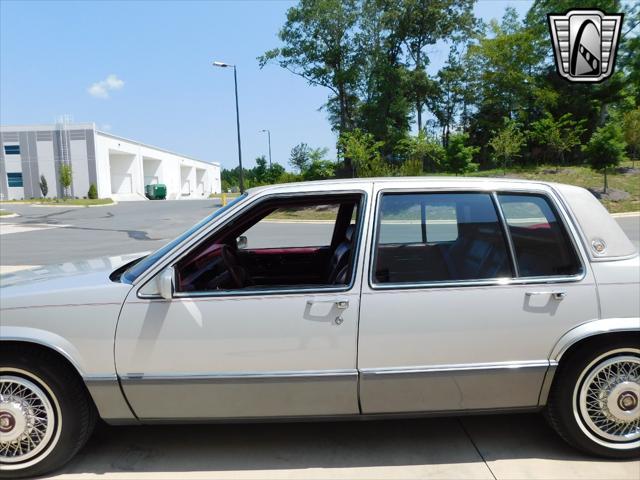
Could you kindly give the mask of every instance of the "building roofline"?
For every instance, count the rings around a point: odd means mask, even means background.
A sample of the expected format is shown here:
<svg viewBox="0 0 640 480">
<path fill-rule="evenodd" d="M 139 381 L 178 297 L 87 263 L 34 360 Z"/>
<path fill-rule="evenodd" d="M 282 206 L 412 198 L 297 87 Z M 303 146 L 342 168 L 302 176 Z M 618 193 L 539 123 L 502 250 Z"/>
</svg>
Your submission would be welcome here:
<svg viewBox="0 0 640 480">
<path fill-rule="evenodd" d="M 69 130 L 80 129 L 91 129 L 97 134 L 130 143 L 140 146 L 156 150 L 194 161 L 219 167 L 221 166 L 219 162 L 208 161 L 195 158 L 191 156 L 178 153 L 170 150 L 134 140 L 102 131 L 96 129 L 96 124 L 92 122 L 86 123 L 69 123 L 65 124 Z M 55 124 L 11 125 L 0 125 L 0 132 L 44 131 L 54 131 L 59 129 L 60 124 Z"/>
<path fill-rule="evenodd" d="M 59 129 L 59 124 L 22 124 L 20 125 L 0 125 L 0 132 L 25 131 L 51 131 Z M 71 129 L 90 129 L 95 130 L 95 123 L 89 122 L 84 122 L 80 123 L 67 123 L 66 125 Z"/>
<path fill-rule="evenodd" d="M 110 138 L 127 142 L 140 146 L 153 149 L 181 157 L 194 161 L 220 167 L 220 162 L 211 162 L 195 158 L 188 155 L 181 154 L 170 150 L 141 142 L 124 137 L 112 134 L 104 131 L 96 130 L 96 134 L 102 135 Z"/>
</svg>

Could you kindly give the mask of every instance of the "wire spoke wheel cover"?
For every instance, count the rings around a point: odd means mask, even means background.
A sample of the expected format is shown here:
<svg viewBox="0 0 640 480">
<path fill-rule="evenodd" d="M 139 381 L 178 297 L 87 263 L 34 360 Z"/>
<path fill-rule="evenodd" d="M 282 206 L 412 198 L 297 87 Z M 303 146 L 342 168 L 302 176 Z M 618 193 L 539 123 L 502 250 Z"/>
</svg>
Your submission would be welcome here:
<svg viewBox="0 0 640 480">
<path fill-rule="evenodd" d="M 574 392 L 574 414 L 580 427 L 593 441 L 609 448 L 618 449 L 630 449 L 640 446 L 640 349 L 620 349 L 605 354 L 597 358 L 586 367 L 579 376 Z"/>
<path fill-rule="evenodd" d="M 61 420 L 60 409 L 55 397 L 47 386 L 28 372 L 12 369 L 8 371 L 3 368 L 0 372 L 0 463 L 3 470 L 8 469 L 25 468 L 38 462 L 52 451 L 58 440 L 61 429 Z"/>
</svg>

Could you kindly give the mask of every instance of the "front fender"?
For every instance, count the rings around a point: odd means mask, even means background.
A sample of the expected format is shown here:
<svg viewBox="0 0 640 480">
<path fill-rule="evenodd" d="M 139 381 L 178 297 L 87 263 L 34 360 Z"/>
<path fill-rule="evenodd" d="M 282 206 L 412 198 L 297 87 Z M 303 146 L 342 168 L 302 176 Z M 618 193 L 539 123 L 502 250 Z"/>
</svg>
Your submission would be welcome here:
<svg viewBox="0 0 640 480">
<path fill-rule="evenodd" d="M 36 328 L 15 326 L 3 326 L 1 332 L 0 341 L 15 341 L 36 344 L 45 347 L 58 353 L 71 363 L 78 373 L 83 379 L 87 378 L 87 374 L 82 367 L 85 363 L 80 352 L 66 339 L 52 332 Z"/>
<path fill-rule="evenodd" d="M 94 374 L 88 374 L 82 366 L 86 364 L 81 353 L 68 340 L 52 332 L 36 328 L 15 326 L 3 326 L 0 339 L 0 343 L 7 341 L 19 342 L 37 345 L 48 349 L 63 357 L 73 366 L 84 382 L 101 418 L 110 423 L 134 423 L 138 421 L 131 411 L 122 393 L 117 376 L 114 371 L 98 375 Z"/>
</svg>

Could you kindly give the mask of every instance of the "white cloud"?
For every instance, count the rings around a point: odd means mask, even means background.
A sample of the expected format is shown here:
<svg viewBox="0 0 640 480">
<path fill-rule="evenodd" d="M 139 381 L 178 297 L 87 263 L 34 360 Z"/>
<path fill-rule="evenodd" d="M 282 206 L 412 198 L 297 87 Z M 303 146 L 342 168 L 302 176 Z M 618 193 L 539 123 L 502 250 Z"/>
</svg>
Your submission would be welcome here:
<svg viewBox="0 0 640 480">
<path fill-rule="evenodd" d="M 124 81 L 119 78 L 114 74 L 110 74 L 103 80 L 93 83 L 87 90 L 89 94 L 97 98 L 102 98 L 104 99 L 109 98 L 109 92 L 113 90 L 118 90 L 124 87 Z"/>
</svg>

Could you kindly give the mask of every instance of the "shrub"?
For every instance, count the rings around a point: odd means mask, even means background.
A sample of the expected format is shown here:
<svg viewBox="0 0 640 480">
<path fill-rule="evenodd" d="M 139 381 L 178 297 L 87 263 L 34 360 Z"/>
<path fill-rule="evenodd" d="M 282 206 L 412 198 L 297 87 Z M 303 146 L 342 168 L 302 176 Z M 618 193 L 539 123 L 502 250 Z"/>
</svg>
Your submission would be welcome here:
<svg viewBox="0 0 640 480">
<path fill-rule="evenodd" d="M 71 186 L 73 180 L 72 173 L 72 169 L 71 164 L 64 163 L 60 165 L 59 176 L 60 183 L 63 188 L 63 197 L 67 195 L 69 187 Z"/>
<path fill-rule="evenodd" d="M 89 188 L 88 193 L 87 195 L 89 199 L 96 199 L 98 198 L 98 194 L 96 186 L 92 183 Z"/>
<path fill-rule="evenodd" d="M 596 130 L 587 144 L 581 148 L 591 168 L 597 171 L 603 171 L 604 175 L 604 193 L 607 193 L 608 187 L 607 170 L 618 165 L 626 159 L 625 153 L 626 145 L 624 138 L 622 129 L 617 121 L 611 121 Z"/>
<path fill-rule="evenodd" d="M 43 197 L 46 197 L 48 193 L 48 185 L 45 177 L 43 176 L 45 175 L 41 175 L 40 180 L 39 186 Z"/>
</svg>

